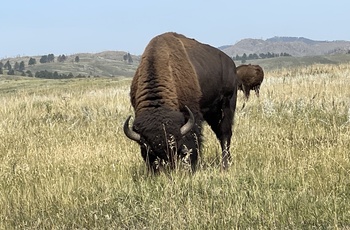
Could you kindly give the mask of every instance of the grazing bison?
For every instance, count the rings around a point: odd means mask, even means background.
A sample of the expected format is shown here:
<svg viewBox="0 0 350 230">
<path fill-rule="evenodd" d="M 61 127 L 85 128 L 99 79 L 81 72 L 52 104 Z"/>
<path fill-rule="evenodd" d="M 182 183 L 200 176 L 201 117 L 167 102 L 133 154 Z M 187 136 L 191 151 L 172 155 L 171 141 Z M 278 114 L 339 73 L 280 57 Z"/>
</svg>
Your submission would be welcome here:
<svg viewBox="0 0 350 230">
<path fill-rule="evenodd" d="M 132 105 L 135 113 L 135 118 L 131 129 L 129 125 L 130 115 L 124 123 L 124 132 L 126 136 L 140 145 L 142 156 L 151 171 L 156 172 L 162 165 L 167 165 L 171 168 L 175 167 L 177 160 L 187 163 L 194 170 L 197 162 L 202 140 L 201 133 L 203 120 L 207 121 L 220 141 L 222 152 L 222 164 L 225 169 L 228 165 L 230 158 L 229 150 L 232 133 L 233 120 L 236 106 L 237 88 L 236 68 L 232 59 L 219 50 L 210 46 L 176 33 L 165 33 L 153 38 L 147 46 L 142 56 L 141 61 L 132 81 L 130 93 Z"/>
<path fill-rule="evenodd" d="M 254 65 L 248 64 L 250 65 L 241 65 L 237 67 L 238 87 L 238 89 L 243 91 L 245 95 L 246 99 L 248 99 L 250 95 L 250 90 L 255 90 L 256 95 L 259 97 L 259 89 L 264 77 L 264 73 L 262 68 L 258 65 Z"/>
</svg>

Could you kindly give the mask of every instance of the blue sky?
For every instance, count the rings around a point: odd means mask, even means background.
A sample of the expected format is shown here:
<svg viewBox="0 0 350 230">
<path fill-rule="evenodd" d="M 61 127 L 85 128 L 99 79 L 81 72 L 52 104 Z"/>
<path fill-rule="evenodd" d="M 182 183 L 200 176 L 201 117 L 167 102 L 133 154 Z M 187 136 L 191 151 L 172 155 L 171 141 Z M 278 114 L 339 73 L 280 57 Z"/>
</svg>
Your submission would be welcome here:
<svg viewBox="0 0 350 230">
<path fill-rule="evenodd" d="M 159 34 L 170 31 L 178 32 L 202 42 L 216 47 L 224 45 L 231 45 L 244 38 L 260 38 L 265 39 L 275 36 L 289 36 L 304 37 L 316 40 L 350 40 L 350 31 L 348 23 L 350 22 L 350 0 L 321 1 L 305 0 L 284 1 L 280 0 L 233 1 L 227 0 L 203 1 L 195 0 L 139 0 L 101 0 L 97 1 L 83 0 L 52 0 L 48 1 L 34 0 L 19 0 L 17 1 L 2 1 L 0 19 L 1 23 L 0 48 L 0 58 L 20 56 L 42 55 L 52 53 L 56 55 L 65 54 L 67 55 L 84 52 L 94 53 L 109 50 L 127 51 L 133 54 L 141 54 L 150 39 Z"/>
</svg>

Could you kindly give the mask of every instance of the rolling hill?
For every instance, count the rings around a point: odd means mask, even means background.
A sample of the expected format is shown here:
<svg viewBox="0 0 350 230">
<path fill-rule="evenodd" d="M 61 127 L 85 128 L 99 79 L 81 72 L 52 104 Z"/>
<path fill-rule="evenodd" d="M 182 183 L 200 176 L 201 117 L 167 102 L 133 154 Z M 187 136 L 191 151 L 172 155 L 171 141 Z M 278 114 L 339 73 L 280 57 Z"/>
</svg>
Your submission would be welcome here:
<svg viewBox="0 0 350 230">
<path fill-rule="evenodd" d="M 263 69 L 267 71 L 272 70 L 286 68 L 286 69 L 302 67 L 318 64 L 324 64 L 335 65 L 343 63 L 350 63 L 350 54 L 335 54 L 331 55 L 318 55 L 314 56 L 294 57 L 293 56 L 287 57 L 280 57 L 263 59 L 247 60 L 244 64 L 255 64 L 260 65 Z M 236 65 L 238 66 L 242 64 L 241 61 L 235 61 Z"/>
<path fill-rule="evenodd" d="M 309 56 L 324 55 L 341 53 L 345 53 L 349 52 L 350 48 L 350 41 L 316 41 L 309 39 L 301 37 L 274 37 L 265 40 L 259 39 L 244 39 L 231 46 L 226 45 L 219 48 L 223 51 L 230 56 L 240 55 L 247 54 L 254 54 L 267 53 L 269 52 L 278 54 L 283 53 L 287 53 L 295 57 Z"/>
<path fill-rule="evenodd" d="M 236 55 L 259 53 L 274 53 L 278 54 L 284 52 L 293 55 L 290 57 L 280 57 L 261 59 L 247 60 L 246 63 L 257 64 L 261 65 L 264 69 L 269 70 L 280 68 L 287 68 L 317 64 L 327 64 L 350 63 L 350 42 L 346 41 L 316 41 L 305 38 L 287 37 L 275 37 L 266 40 L 258 39 L 243 39 L 232 46 L 226 45 L 219 48 L 232 57 Z M 0 60 L 4 65 L 8 60 L 12 66 L 23 61 L 25 64 L 25 72 L 29 70 L 34 75 L 39 71 L 57 72 L 60 74 L 67 74 L 72 73 L 75 77 L 79 75 L 87 77 L 101 76 L 102 77 L 111 77 L 115 76 L 132 77 L 140 61 L 141 56 L 135 55 L 131 55 L 133 62 L 131 63 L 124 60 L 124 56 L 128 53 L 121 51 L 106 51 L 97 53 L 82 53 L 65 56 L 68 58 L 63 62 L 58 62 L 56 53 L 54 62 L 46 63 L 40 63 L 41 56 L 29 57 L 21 57 L 7 58 Z M 30 58 L 35 58 L 37 64 L 30 66 L 28 64 Z M 7 75 L 7 70 L 3 69 L 4 75 L 0 74 L 0 78 Z M 74 61 L 76 56 L 79 56 L 79 62 Z M 240 61 L 235 61 L 237 65 L 243 64 Z M 15 75 L 21 75 L 21 72 L 16 71 Z"/>
<path fill-rule="evenodd" d="M 86 76 L 101 76 L 108 77 L 117 76 L 132 77 L 139 63 L 140 56 L 131 55 L 133 61 L 134 62 L 130 63 L 124 60 L 123 56 L 128 52 L 118 51 L 106 51 L 98 53 L 82 53 L 71 55 L 67 55 L 67 59 L 63 62 L 58 62 L 56 57 L 54 62 L 46 63 L 39 63 L 41 56 L 29 57 L 23 57 L 9 58 L 0 60 L 4 65 L 8 60 L 13 67 L 16 62 L 19 63 L 24 60 L 25 66 L 25 71 L 30 71 L 34 74 L 38 71 L 45 71 L 54 72 L 56 71 L 60 74 L 67 74 L 71 73 L 75 76 L 79 75 Z M 36 64 L 29 66 L 28 63 L 30 58 L 36 58 Z M 75 57 L 79 55 L 79 62 L 75 62 Z M 8 72 L 5 69 L 4 72 Z"/>
</svg>

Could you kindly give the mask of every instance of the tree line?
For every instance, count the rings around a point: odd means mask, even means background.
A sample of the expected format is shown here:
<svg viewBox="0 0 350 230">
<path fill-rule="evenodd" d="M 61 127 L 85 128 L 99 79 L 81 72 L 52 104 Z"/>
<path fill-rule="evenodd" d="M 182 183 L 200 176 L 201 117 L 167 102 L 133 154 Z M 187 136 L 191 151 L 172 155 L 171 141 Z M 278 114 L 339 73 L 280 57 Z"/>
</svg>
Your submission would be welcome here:
<svg viewBox="0 0 350 230">
<path fill-rule="evenodd" d="M 285 52 L 283 52 L 279 54 L 269 52 L 267 53 L 261 53 L 259 54 L 255 53 L 247 55 L 245 52 L 242 56 L 238 55 L 232 57 L 233 60 L 237 61 L 241 61 L 243 63 L 247 60 L 261 59 L 272 58 L 278 57 L 282 57 L 293 56 Z"/>
<path fill-rule="evenodd" d="M 50 72 L 46 70 L 42 71 L 38 71 L 35 73 L 35 77 L 37 78 L 54 79 L 63 79 L 74 78 L 75 76 L 71 73 L 67 74 L 61 73 L 60 74 L 56 71 L 54 72 Z M 78 78 L 82 78 L 86 76 L 84 76 L 79 74 L 77 77 Z"/>
<path fill-rule="evenodd" d="M 19 64 L 16 60 L 13 67 L 11 64 L 9 60 L 4 64 L 1 60 L 0 63 L 0 74 L 4 74 L 4 70 L 8 75 L 15 75 L 17 71 L 18 72 L 19 72 L 21 76 L 26 76 L 33 77 L 33 75 L 30 70 L 26 71 L 25 70 L 25 64 L 22 60 Z M 65 75 L 65 74 L 52 73 L 47 71 L 39 71 L 35 73 L 35 77 L 48 78 L 68 78 L 72 77 L 72 74 Z M 54 54 L 47 54 L 49 55 L 44 55 L 40 58 L 39 62 L 43 64 L 46 63 L 54 62 L 55 58 Z M 67 56 L 63 54 L 58 56 L 57 59 L 58 62 L 63 62 L 67 60 Z M 37 63 L 36 59 L 31 57 L 28 62 L 28 66 L 36 65 Z M 74 57 L 74 62 L 79 62 L 80 60 L 79 56 Z"/>
<path fill-rule="evenodd" d="M 85 78 L 86 76 L 80 74 L 76 76 L 74 76 L 71 72 L 67 74 L 63 73 L 60 73 L 60 75 L 57 71 L 51 72 L 46 70 L 34 72 L 36 73 L 34 74 L 29 70 L 25 71 L 22 71 L 20 75 L 23 76 L 40 78 L 51 79 L 59 79 L 78 78 Z M 13 69 L 7 72 L 7 75 L 15 75 L 15 73 Z M 3 71 L 1 67 L 0 70 L 0 74 L 3 74 Z"/>
</svg>

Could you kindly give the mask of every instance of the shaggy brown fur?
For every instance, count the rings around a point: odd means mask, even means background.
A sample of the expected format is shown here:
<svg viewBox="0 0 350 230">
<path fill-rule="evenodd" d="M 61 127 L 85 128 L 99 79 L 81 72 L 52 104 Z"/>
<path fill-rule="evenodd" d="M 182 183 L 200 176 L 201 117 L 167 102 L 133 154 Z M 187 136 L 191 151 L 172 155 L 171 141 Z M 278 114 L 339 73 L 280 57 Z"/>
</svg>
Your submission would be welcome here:
<svg viewBox="0 0 350 230">
<path fill-rule="evenodd" d="M 135 120 L 132 128 L 140 137 L 139 143 L 141 148 L 141 154 L 152 170 L 156 171 L 158 166 L 154 163 L 160 160 L 167 162 L 171 162 L 173 158 L 172 153 L 183 159 L 187 159 L 185 155 L 189 153 L 192 167 L 196 164 L 201 145 L 201 128 L 203 119 L 207 121 L 219 139 L 223 153 L 223 166 L 227 167 L 230 156 L 229 150 L 232 132 L 233 118 L 236 106 L 237 84 L 235 65 L 231 58 L 216 48 L 198 42 L 176 33 L 166 33 L 153 38 L 147 46 L 142 56 L 140 64 L 132 81 L 130 94 L 132 105 L 135 111 Z M 190 117 L 186 107 L 190 109 L 195 118 L 195 124 L 190 133 L 184 136 L 180 135 L 180 129 Z"/>
<path fill-rule="evenodd" d="M 264 78 L 264 73 L 262 68 L 258 65 L 252 65 L 248 64 L 250 65 L 242 65 L 237 67 L 237 76 L 239 81 L 238 84 L 238 89 L 243 91 L 246 97 L 246 99 L 248 99 L 250 95 L 250 90 L 255 90 L 256 95 L 259 97 L 259 92 L 261 84 Z"/>
<path fill-rule="evenodd" d="M 201 97 L 201 93 L 199 83 L 194 69 L 189 59 L 180 35 L 176 35 L 169 33 L 162 36 L 158 36 L 151 40 L 150 44 L 146 48 L 142 57 L 141 62 L 135 74 L 131 87 L 131 100 L 132 104 L 135 109 L 135 115 L 137 116 L 145 110 L 154 104 L 154 99 L 158 99 L 159 105 L 166 106 L 177 111 L 185 111 L 185 104 L 194 112 L 199 112 L 199 101 Z M 159 98 L 153 98 L 151 94 L 157 94 Z M 152 77 L 157 79 L 151 79 Z"/>
</svg>

